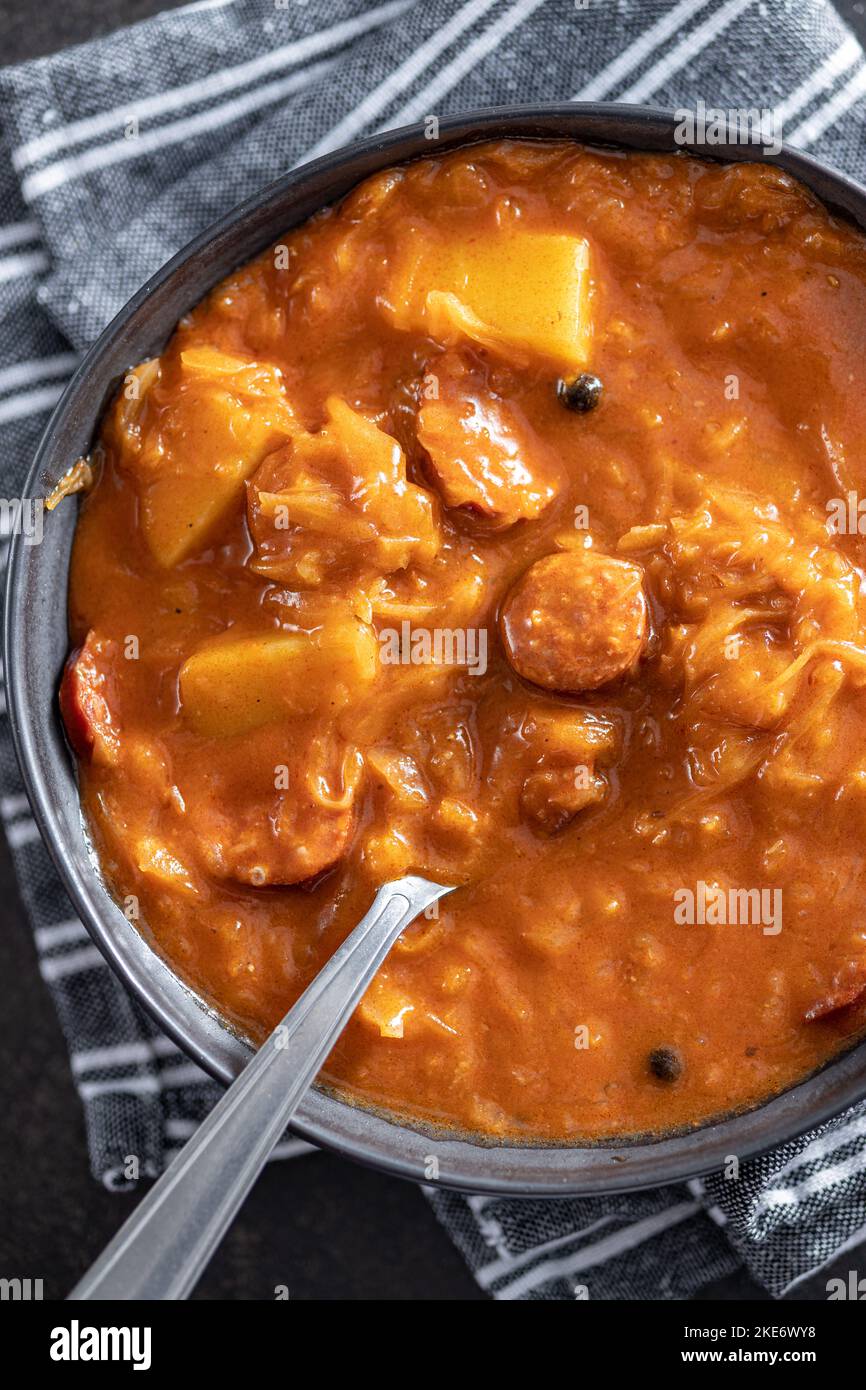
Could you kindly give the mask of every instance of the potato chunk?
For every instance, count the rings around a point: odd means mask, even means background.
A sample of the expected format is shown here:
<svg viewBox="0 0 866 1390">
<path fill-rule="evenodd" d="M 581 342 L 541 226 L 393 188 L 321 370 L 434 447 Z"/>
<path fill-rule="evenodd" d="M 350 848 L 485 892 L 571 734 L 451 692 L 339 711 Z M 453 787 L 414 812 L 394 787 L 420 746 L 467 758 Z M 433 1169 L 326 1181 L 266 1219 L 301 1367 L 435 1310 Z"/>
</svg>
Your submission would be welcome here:
<svg viewBox="0 0 866 1390">
<path fill-rule="evenodd" d="M 501 616 L 501 632 L 509 660 L 516 671 L 530 682 L 554 690 L 576 692 L 598 688 L 634 669 L 646 642 L 647 610 L 641 571 L 636 565 L 585 549 L 544 557 L 527 570 L 508 595 Z"/>
<path fill-rule="evenodd" d="M 502 527 L 539 516 L 555 494 L 552 463 L 542 443 L 516 408 L 496 398 L 484 385 L 479 372 L 457 353 L 447 353 L 430 365 L 422 383 L 422 405 L 418 415 L 417 438 L 427 453 L 444 501 L 451 508 L 465 508 Z"/>
<path fill-rule="evenodd" d="M 242 503 L 243 484 L 267 454 L 284 442 L 297 427 L 276 367 L 232 356 L 208 347 L 186 349 L 168 368 L 159 363 L 139 382 L 139 400 L 117 404 L 114 435 L 120 446 L 120 464 L 134 474 L 139 489 L 143 530 L 154 559 L 162 566 L 171 567 L 207 545 L 234 505 Z"/>
<path fill-rule="evenodd" d="M 393 320 L 400 329 L 425 332 L 447 344 L 466 337 L 513 360 L 542 359 L 567 372 L 587 365 L 591 329 L 589 311 L 589 250 L 585 239 L 568 235 L 541 233 L 511 227 L 491 229 L 489 233 L 433 243 L 415 238 L 399 256 L 386 298 Z"/>
<path fill-rule="evenodd" d="M 378 670 L 378 647 L 373 629 L 359 620 L 345 605 L 335 604 L 317 621 L 311 617 L 309 629 L 238 635 L 231 631 L 204 644 L 182 664 L 179 682 L 183 715 L 196 732 L 207 737 L 230 737 L 274 721 L 308 714 L 326 705 L 331 708 L 342 706 L 351 694 L 372 683 Z"/>
</svg>

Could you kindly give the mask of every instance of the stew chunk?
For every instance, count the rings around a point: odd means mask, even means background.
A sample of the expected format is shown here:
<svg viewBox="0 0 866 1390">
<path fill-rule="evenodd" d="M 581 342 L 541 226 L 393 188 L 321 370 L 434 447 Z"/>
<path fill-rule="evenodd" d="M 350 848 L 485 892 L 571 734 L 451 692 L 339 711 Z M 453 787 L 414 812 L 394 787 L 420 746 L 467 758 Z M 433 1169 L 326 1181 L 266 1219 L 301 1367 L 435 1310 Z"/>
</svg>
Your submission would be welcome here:
<svg viewBox="0 0 866 1390">
<path fill-rule="evenodd" d="M 350 692 L 357 693 L 372 682 L 378 670 L 378 650 L 372 628 L 358 619 L 349 609 L 338 602 L 328 607 L 320 617 L 307 619 L 309 627 L 238 636 L 231 631 L 203 644 L 184 662 L 179 675 L 181 706 L 187 722 L 198 734 L 208 738 L 230 737 L 276 721 L 308 714 L 328 703 L 332 711 L 347 703 Z"/>
<path fill-rule="evenodd" d="M 491 228 L 462 237 L 450 229 L 447 239 L 406 238 L 386 298 L 394 322 L 400 329 L 426 332 L 445 343 L 468 339 L 512 361 L 541 360 L 575 371 L 588 361 L 591 335 L 589 249 L 586 240 L 571 235 L 533 232 L 519 228 Z"/>
<path fill-rule="evenodd" d="M 521 817 L 540 835 L 554 835 L 564 828 L 583 810 L 602 801 L 607 794 L 608 782 L 595 766 L 600 759 L 611 760 L 616 750 L 616 732 L 610 722 L 588 711 L 554 708 L 533 715 L 523 726 L 522 735 L 534 762 L 523 783 L 519 800 Z"/>
<path fill-rule="evenodd" d="M 528 681 L 552 690 L 576 692 L 598 688 L 634 669 L 646 641 L 647 611 L 641 571 L 635 564 L 587 551 L 550 555 L 534 563 L 517 582 L 506 599 L 501 618 L 501 632 L 508 657 L 515 670 Z"/>
<path fill-rule="evenodd" d="M 117 722 L 112 710 L 111 694 L 113 678 L 113 665 L 116 658 L 116 644 L 99 637 L 96 632 L 91 631 L 82 647 L 72 654 L 66 664 L 59 692 L 59 703 L 68 738 L 79 758 L 99 764 L 109 764 L 117 761 L 120 743 Z"/>
<path fill-rule="evenodd" d="M 810 1006 L 805 1015 L 805 1022 L 815 1022 L 831 1017 L 860 1002 L 866 994 L 866 963 L 858 962 L 849 965 L 848 969 L 838 972 L 827 994 Z"/>
<path fill-rule="evenodd" d="M 340 744 L 335 737 L 312 734 L 309 725 L 295 727 L 286 757 L 288 788 L 277 791 L 264 768 L 260 775 L 218 770 L 189 797 L 189 808 L 204 866 L 213 877 L 260 888 L 304 883 L 333 867 L 346 853 L 356 822 L 356 801 L 363 771 L 363 758 L 355 747 Z"/>
<path fill-rule="evenodd" d="M 283 443 L 297 428 L 277 367 L 230 355 L 206 346 L 188 348 L 175 359 L 151 362 L 130 375 L 131 401 L 122 394 L 112 417 L 109 438 L 117 445 L 122 466 L 134 476 L 140 496 L 142 530 L 152 556 L 161 567 L 172 567 L 209 544 L 242 496 L 244 483 L 268 453 Z"/>
<path fill-rule="evenodd" d="M 503 527 L 539 516 L 555 494 L 544 447 L 517 409 L 496 398 L 467 360 L 456 353 L 448 353 L 431 363 L 422 385 L 422 405 L 418 419 L 418 440 L 429 456 L 431 468 L 447 507 L 467 509 Z"/>
<path fill-rule="evenodd" d="M 256 552 L 252 567 L 266 577 L 309 590 L 335 581 L 343 589 L 353 577 L 371 573 L 385 575 L 434 558 L 440 543 L 435 501 L 431 493 L 407 480 L 405 456 L 396 440 L 337 396 L 326 401 L 327 421 L 317 434 L 298 432 L 291 443 L 269 455 L 250 483 L 248 501 L 249 526 Z"/>
</svg>

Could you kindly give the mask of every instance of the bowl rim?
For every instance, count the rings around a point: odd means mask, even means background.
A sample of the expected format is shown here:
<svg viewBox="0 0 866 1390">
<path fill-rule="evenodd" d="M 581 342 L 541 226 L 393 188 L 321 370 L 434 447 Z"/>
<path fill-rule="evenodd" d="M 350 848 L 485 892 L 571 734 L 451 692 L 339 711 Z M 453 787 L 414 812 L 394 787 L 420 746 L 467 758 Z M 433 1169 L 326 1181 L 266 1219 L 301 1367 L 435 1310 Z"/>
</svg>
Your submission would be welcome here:
<svg viewBox="0 0 866 1390">
<path fill-rule="evenodd" d="M 784 146 L 775 156 L 737 140 L 709 149 L 673 139 L 677 113 L 650 107 L 605 103 L 556 103 L 493 107 L 440 119 L 436 141 L 429 140 L 423 122 L 366 138 L 289 171 L 205 229 L 150 277 L 113 319 L 85 355 L 50 416 L 21 495 L 42 497 L 83 448 L 71 448 L 70 439 L 89 445 L 107 402 L 126 369 L 164 343 L 180 313 L 143 348 L 153 314 L 171 313 L 178 297 L 188 310 L 235 266 L 243 265 L 280 235 L 379 169 L 451 147 L 495 139 L 569 139 L 584 144 L 661 153 L 678 151 L 719 161 L 756 160 L 786 169 L 866 230 L 866 188 L 810 156 Z M 744 1111 L 660 1137 L 633 1137 L 580 1145 L 516 1144 L 442 1136 L 314 1089 L 293 1119 L 292 1130 L 309 1142 L 395 1176 L 448 1189 L 490 1195 L 547 1197 L 608 1194 L 686 1181 L 719 1168 L 733 1154 L 742 1160 L 824 1124 L 866 1096 L 866 1042 L 861 1041 L 782 1093 Z M 14 746 L 35 819 L 73 905 L 108 964 L 165 1033 L 212 1077 L 229 1083 L 249 1059 L 252 1049 L 165 962 L 110 898 L 98 872 L 78 809 L 77 785 L 53 700 L 50 712 L 32 695 L 47 680 L 33 613 L 50 608 L 52 565 L 59 583 L 65 580 L 69 563 L 47 546 L 26 546 L 20 533 L 11 540 L 3 630 L 8 709 Z M 47 678 L 56 687 L 57 660 L 51 656 Z M 245 247 L 232 260 L 233 237 Z M 331 187 L 331 196 L 315 202 L 320 190 Z"/>
</svg>

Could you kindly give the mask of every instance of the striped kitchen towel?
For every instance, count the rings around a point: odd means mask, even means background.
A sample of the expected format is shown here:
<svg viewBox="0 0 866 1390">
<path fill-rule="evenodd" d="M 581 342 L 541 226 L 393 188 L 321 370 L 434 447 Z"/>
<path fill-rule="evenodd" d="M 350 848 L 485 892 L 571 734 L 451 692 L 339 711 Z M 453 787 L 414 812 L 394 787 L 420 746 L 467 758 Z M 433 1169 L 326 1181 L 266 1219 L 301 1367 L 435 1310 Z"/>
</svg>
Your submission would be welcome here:
<svg viewBox="0 0 866 1390">
<path fill-rule="evenodd" d="M 76 49 L 0 72 L 0 464 L 4 496 L 18 495 L 38 437 L 77 357 L 141 282 L 197 231 L 287 167 L 379 129 L 478 106 L 539 100 L 603 99 L 660 105 L 771 109 L 787 140 L 865 177 L 866 63 L 860 48 L 824 0 L 449 0 L 205 0 Z M 744 1264 L 776 1296 L 866 1236 L 866 1107 L 744 1166 L 735 1183 L 718 1176 L 683 1187 L 604 1199 L 520 1201 L 430 1193 L 432 1203 L 486 1291 L 502 1299 L 683 1297 Z M 0 804 L 45 978 L 59 1011 L 86 1117 L 93 1171 L 109 1186 L 125 1186 L 134 1172 L 156 1173 L 206 1113 L 218 1089 L 158 1032 L 108 971 L 64 897 L 31 818 L 4 726 L 0 732 Z"/>
</svg>

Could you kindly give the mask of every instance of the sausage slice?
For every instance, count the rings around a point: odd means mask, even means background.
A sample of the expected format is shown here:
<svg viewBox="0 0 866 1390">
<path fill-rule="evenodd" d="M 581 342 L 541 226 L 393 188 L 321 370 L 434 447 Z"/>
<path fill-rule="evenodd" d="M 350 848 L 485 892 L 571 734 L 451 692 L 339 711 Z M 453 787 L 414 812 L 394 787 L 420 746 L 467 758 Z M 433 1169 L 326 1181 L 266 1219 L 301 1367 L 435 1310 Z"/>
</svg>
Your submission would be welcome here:
<svg viewBox="0 0 866 1390">
<path fill-rule="evenodd" d="M 106 764 L 116 763 L 119 752 L 119 730 L 112 707 L 115 703 L 113 684 L 113 671 L 117 653 L 115 642 L 99 637 L 92 629 L 82 646 L 71 654 L 66 663 L 59 691 L 60 708 L 69 741 L 80 760 Z"/>
<path fill-rule="evenodd" d="M 213 829 L 217 832 L 201 842 L 206 867 L 214 876 L 255 887 L 288 886 L 307 882 L 335 866 L 346 852 L 356 823 L 356 814 L 352 804 L 340 809 L 327 809 L 306 801 L 297 803 L 285 797 L 271 808 L 255 807 L 220 823 L 214 816 Z"/>
<path fill-rule="evenodd" d="M 519 579 L 506 598 L 500 620 L 501 633 L 509 661 L 518 674 L 537 685 L 556 691 L 575 692 L 596 689 L 633 670 L 645 646 L 647 630 L 647 608 L 640 567 L 628 562 L 587 550 L 550 555 L 534 563 Z"/>
<path fill-rule="evenodd" d="M 518 409 L 497 398 L 485 383 L 480 373 L 456 353 L 449 353 L 434 361 L 422 383 L 423 404 L 418 415 L 417 438 L 429 458 L 430 472 L 447 507 L 462 510 L 488 522 L 493 528 L 506 528 L 522 520 L 534 520 L 555 496 L 552 460 Z"/>
<path fill-rule="evenodd" d="M 244 766 L 221 774 L 216 770 L 206 777 L 205 788 L 190 788 L 189 811 L 206 871 L 217 878 L 260 888 L 303 884 L 334 867 L 348 851 L 357 820 L 356 806 L 364 765 L 358 750 L 329 737 L 294 728 L 286 788 L 275 790 L 268 775 L 259 782 Z M 261 753 L 261 766 L 267 767 L 267 756 Z"/>
<path fill-rule="evenodd" d="M 830 989 L 824 997 L 812 1004 L 805 1014 L 805 1022 L 813 1022 L 823 1020 L 857 1004 L 866 996 L 866 964 L 858 963 L 837 974 Z"/>
</svg>

